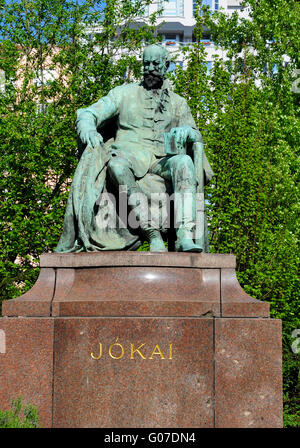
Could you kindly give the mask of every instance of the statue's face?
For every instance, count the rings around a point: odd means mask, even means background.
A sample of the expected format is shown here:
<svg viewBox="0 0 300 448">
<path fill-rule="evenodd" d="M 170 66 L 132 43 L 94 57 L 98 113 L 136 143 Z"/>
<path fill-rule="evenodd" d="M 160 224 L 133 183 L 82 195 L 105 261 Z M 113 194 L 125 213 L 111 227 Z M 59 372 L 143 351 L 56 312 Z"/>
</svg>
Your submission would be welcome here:
<svg viewBox="0 0 300 448">
<path fill-rule="evenodd" d="M 166 64 L 166 60 L 163 55 L 159 48 L 155 47 L 150 47 L 145 49 L 143 60 L 144 74 L 144 82 L 146 86 L 150 89 L 155 89 L 161 87 L 167 68 Z"/>
</svg>

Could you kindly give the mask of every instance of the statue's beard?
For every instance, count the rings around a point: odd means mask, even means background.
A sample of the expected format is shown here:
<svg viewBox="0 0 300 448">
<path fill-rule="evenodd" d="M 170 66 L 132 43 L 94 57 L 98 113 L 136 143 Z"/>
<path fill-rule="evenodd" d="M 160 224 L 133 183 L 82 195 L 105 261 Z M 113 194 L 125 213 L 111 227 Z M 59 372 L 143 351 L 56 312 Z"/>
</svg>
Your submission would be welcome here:
<svg viewBox="0 0 300 448">
<path fill-rule="evenodd" d="M 144 85 L 149 89 L 157 89 L 161 87 L 163 82 L 163 76 L 159 74 L 155 74 L 153 73 L 149 74 L 145 73 L 144 76 Z"/>
</svg>

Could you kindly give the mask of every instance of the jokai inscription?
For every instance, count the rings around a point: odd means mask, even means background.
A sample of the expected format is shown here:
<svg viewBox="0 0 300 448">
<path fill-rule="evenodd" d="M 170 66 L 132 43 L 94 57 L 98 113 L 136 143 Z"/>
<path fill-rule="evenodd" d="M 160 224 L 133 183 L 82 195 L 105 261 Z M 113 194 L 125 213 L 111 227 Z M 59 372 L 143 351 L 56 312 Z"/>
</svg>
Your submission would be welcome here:
<svg viewBox="0 0 300 448">
<path fill-rule="evenodd" d="M 151 359 L 159 359 L 166 360 L 164 359 L 173 360 L 173 342 L 161 347 L 159 344 L 155 344 L 145 343 L 145 342 L 136 344 L 136 343 L 123 344 L 119 342 L 119 338 L 116 338 L 115 342 L 108 346 L 104 346 L 103 343 L 99 342 L 99 347 L 97 352 L 91 352 L 90 354 L 91 358 L 95 360 L 99 360 L 103 357 L 109 357 L 116 360 L 122 359 L 123 357 L 127 357 L 129 359 Z"/>
</svg>

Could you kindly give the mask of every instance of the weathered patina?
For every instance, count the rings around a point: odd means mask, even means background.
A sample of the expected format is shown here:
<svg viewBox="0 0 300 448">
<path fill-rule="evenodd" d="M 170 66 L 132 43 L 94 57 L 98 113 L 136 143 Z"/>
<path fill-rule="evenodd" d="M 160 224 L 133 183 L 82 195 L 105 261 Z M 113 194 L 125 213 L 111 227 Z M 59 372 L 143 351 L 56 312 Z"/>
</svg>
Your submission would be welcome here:
<svg viewBox="0 0 300 448">
<path fill-rule="evenodd" d="M 144 74 L 142 83 L 124 84 L 113 89 L 96 103 L 87 108 L 78 110 L 76 123 L 80 144 L 84 149 L 75 173 L 66 210 L 63 233 L 56 250 L 58 252 L 70 252 L 112 250 L 134 250 L 146 239 L 150 244 L 150 251 L 159 252 L 166 251 L 161 234 L 168 232 L 168 224 L 156 216 L 161 209 L 155 200 L 154 193 L 174 194 L 174 214 L 177 221 L 175 251 L 208 252 L 208 242 L 204 206 L 204 200 L 197 214 L 196 193 L 203 194 L 205 185 L 212 177 L 213 173 L 203 151 L 203 143 L 201 134 L 195 124 L 186 100 L 173 92 L 164 78 L 169 65 L 169 54 L 164 47 L 157 45 L 146 46 L 143 57 Z M 125 203 L 138 224 L 138 228 L 125 221 L 120 212 Z M 115 196 L 117 201 L 107 206 L 107 192 Z M 112 223 L 111 214 L 116 215 L 115 225 L 103 225 L 104 221 Z M 200 233 L 195 234 L 196 220 L 200 221 Z M 147 201 L 131 201 L 135 197 L 140 198 L 142 193 Z"/>
</svg>

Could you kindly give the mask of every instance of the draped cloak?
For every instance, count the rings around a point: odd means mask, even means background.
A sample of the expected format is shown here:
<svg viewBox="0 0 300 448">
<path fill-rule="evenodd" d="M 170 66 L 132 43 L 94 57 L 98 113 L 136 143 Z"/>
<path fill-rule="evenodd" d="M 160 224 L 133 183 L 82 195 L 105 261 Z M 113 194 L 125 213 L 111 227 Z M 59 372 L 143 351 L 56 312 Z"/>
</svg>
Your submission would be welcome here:
<svg viewBox="0 0 300 448">
<path fill-rule="evenodd" d="M 96 103 L 87 108 L 78 110 L 76 123 L 79 140 L 83 131 L 99 131 L 104 137 L 104 143 L 94 148 L 88 146 L 84 149 L 75 172 L 68 199 L 63 231 L 55 252 L 71 252 L 113 250 L 134 250 L 142 243 L 139 233 L 130 228 L 121 220 L 114 202 L 107 206 L 107 193 L 111 192 L 107 171 L 107 164 L 112 156 L 116 155 L 126 158 L 135 176 L 137 184 L 142 192 L 150 199 L 151 193 L 172 193 L 171 184 L 159 176 L 151 173 L 149 169 L 155 161 L 165 156 L 164 133 L 169 132 L 173 127 L 191 126 L 198 135 L 199 143 L 194 143 L 197 156 L 194 160 L 199 192 L 204 192 L 204 186 L 212 179 L 213 173 L 203 150 L 202 137 L 196 126 L 186 101 L 181 97 L 170 90 L 166 81 L 158 94 L 150 90 L 146 90 L 143 85 L 134 83 L 116 87 Z M 205 225 L 205 245 L 204 252 L 208 251 L 207 229 L 204 210 L 203 210 Z M 103 226 L 104 218 L 108 222 L 116 222 L 114 226 Z M 166 232 L 163 221 L 159 229 Z"/>
</svg>

